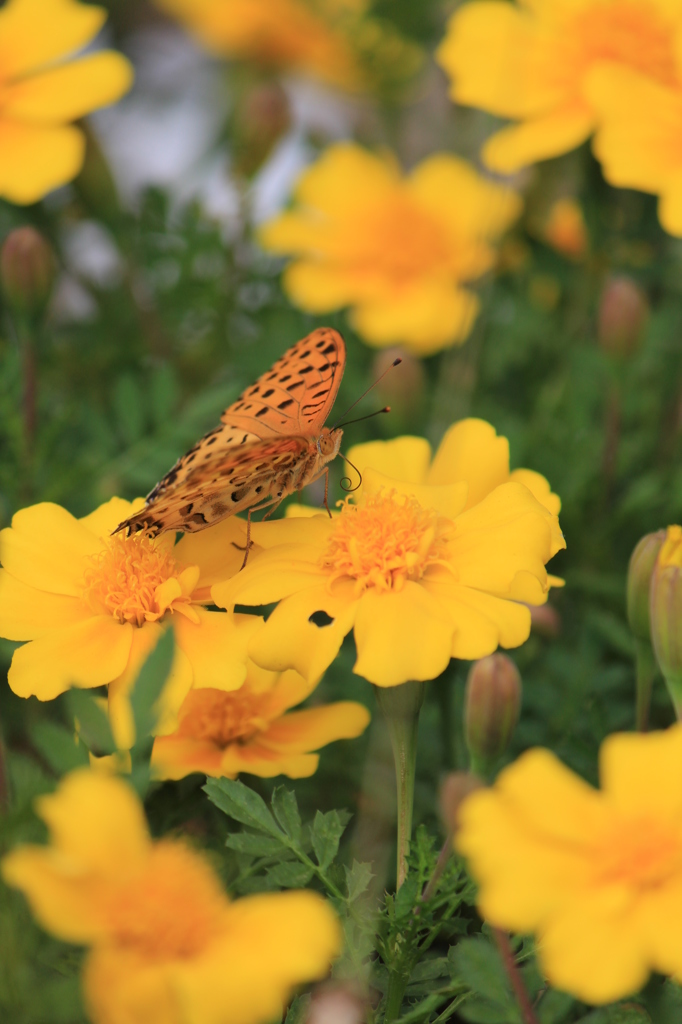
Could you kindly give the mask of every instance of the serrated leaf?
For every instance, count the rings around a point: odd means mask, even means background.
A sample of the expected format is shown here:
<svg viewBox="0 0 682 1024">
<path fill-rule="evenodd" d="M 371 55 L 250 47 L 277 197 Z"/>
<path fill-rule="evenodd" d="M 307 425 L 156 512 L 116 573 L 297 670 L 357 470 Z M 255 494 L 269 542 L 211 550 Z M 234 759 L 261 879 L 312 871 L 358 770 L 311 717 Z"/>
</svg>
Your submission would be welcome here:
<svg viewBox="0 0 682 1024">
<path fill-rule="evenodd" d="M 346 882 L 348 898 L 351 902 L 355 900 L 365 892 L 374 876 L 370 864 L 361 862 L 354 860 L 351 868 L 345 867 Z"/>
<path fill-rule="evenodd" d="M 59 776 L 79 767 L 89 765 L 89 760 L 87 751 L 83 745 L 76 740 L 74 732 L 55 722 L 46 719 L 33 722 L 29 726 L 29 734 L 31 741 L 43 758 Z"/>
<path fill-rule="evenodd" d="M 66 695 L 66 702 L 70 713 L 77 722 L 80 736 L 88 749 L 97 754 L 109 754 L 115 752 L 116 746 L 111 730 L 107 715 L 94 695 L 85 690 L 77 689 L 70 689 Z"/>
<path fill-rule="evenodd" d="M 238 780 L 222 778 L 208 780 L 204 789 L 212 803 L 235 820 L 256 830 L 284 840 L 284 836 L 262 798 L 255 792 Z"/>
<path fill-rule="evenodd" d="M 224 842 L 227 847 L 238 852 L 252 855 L 258 857 L 264 857 L 281 855 L 283 851 L 282 843 L 276 837 L 265 836 L 242 832 L 229 835 Z"/>
<path fill-rule="evenodd" d="M 518 1018 L 517 1008 L 499 955 L 494 946 L 483 937 L 462 939 L 448 954 L 453 964 L 456 975 L 476 994 L 482 996 L 485 1002 L 496 1004 L 509 1014 L 513 1012 L 517 1015 L 509 1018 L 509 1022 Z M 472 1001 L 467 1000 L 465 1005 L 468 1010 Z M 466 1017 L 473 1022 L 474 1018 Z M 485 1024 L 489 1024 L 486 1017 Z M 485 1023 L 482 1017 L 481 1024 Z"/>
<path fill-rule="evenodd" d="M 266 873 L 266 877 L 268 881 L 278 886 L 285 888 L 300 888 L 305 886 L 311 879 L 313 875 L 313 871 L 307 865 L 295 862 L 277 864 Z"/>
<path fill-rule="evenodd" d="M 160 638 L 140 669 L 130 694 L 130 702 L 135 724 L 136 746 L 145 744 L 155 728 L 158 713 L 155 707 L 171 671 L 174 653 L 174 632 L 169 628 Z"/>
<path fill-rule="evenodd" d="M 319 865 L 323 870 L 327 869 L 334 859 L 338 851 L 340 839 L 345 828 L 336 809 L 325 813 L 317 811 L 311 830 L 311 838 L 313 849 Z"/>
<path fill-rule="evenodd" d="M 272 808 L 277 821 L 294 843 L 300 844 L 301 836 L 301 820 L 295 793 L 282 786 L 278 786 L 274 789 L 271 802 Z"/>
</svg>

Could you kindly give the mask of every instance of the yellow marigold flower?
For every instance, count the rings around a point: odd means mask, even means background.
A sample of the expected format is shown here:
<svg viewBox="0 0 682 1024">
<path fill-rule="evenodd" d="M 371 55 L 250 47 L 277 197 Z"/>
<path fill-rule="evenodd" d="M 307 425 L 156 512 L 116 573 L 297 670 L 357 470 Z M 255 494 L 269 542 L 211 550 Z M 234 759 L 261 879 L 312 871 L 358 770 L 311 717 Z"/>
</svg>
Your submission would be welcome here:
<svg viewBox="0 0 682 1024">
<path fill-rule="evenodd" d="M 184 843 L 165 839 L 153 843 L 149 835 L 141 804 L 129 786 L 120 779 L 83 769 L 66 776 L 55 794 L 37 800 L 38 812 L 51 830 L 51 846 L 21 846 L 4 858 L 1 869 L 6 883 L 23 890 L 40 925 L 63 940 L 90 946 L 82 978 L 87 1013 L 94 1024 L 128 1024 L 153 1019 L 154 1024 L 174 1024 L 191 1020 L 193 1024 L 265 1024 L 278 1018 L 294 986 L 324 976 L 340 945 L 340 929 L 331 908 L 318 894 L 308 891 L 258 895 L 230 901 L 208 861 Z"/>
<path fill-rule="evenodd" d="M 350 305 L 352 325 L 368 343 L 379 348 L 399 343 L 418 355 L 427 355 L 466 339 L 479 309 L 478 298 L 462 284 L 480 277 L 496 263 L 493 242 L 518 216 L 522 202 L 514 191 L 483 179 L 467 162 L 447 154 L 433 154 L 404 178 L 392 156 L 372 154 L 353 143 L 339 143 L 328 148 L 316 163 L 302 174 L 294 191 L 298 207 L 274 218 L 261 229 L 260 240 L 267 250 L 296 257 L 284 272 L 283 284 L 293 303 L 310 313 L 324 313 Z"/>
<path fill-rule="evenodd" d="M 83 161 L 85 146 L 83 133 L 71 123 L 89 112 L 118 100 L 129 89 L 132 79 L 132 68 L 124 56 L 112 51 L 100 51 L 73 61 L 72 54 L 91 42 L 106 20 L 106 9 L 70 0 L 8 0 L 0 12 L 0 91 L 2 98 L 0 120 L 0 195 L 14 203 L 33 204 L 51 190 L 71 180 L 78 174 Z"/>
<path fill-rule="evenodd" d="M 184 23 L 202 45 L 215 54 L 254 61 L 267 67 L 282 70 L 290 69 L 303 72 L 331 83 L 352 89 L 360 85 L 362 76 L 348 41 L 334 24 L 334 15 L 353 14 L 367 6 L 362 0 L 342 0 L 315 4 L 300 0 L 156 0 L 160 7 Z"/>
<path fill-rule="evenodd" d="M 371 717 L 364 706 L 355 702 L 338 702 L 292 712 L 288 711 L 308 696 L 315 687 L 292 669 L 281 674 L 267 671 L 248 661 L 246 680 L 240 689 L 230 693 L 213 689 L 191 690 L 180 709 L 178 729 L 174 733 L 155 739 L 152 755 L 152 764 L 157 777 L 179 779 L 193 772 L 219 777 L 236 777 L 241 771 L 267 778 L 282 774 L 292 778 L 308 777 L 316 771 L 320 756 L 312 752 L 333 741 L 360 736 Z"/>
<path fill-rule="evenodd" d="M 460 809 L 460 830 L 456 840 L 457 849 L 466 856 L 480 887 L 478 901 L 482 915 L 495 926 L 521 932 L 535 932 L 541 967 L 550 983 L 589 1003 L 607 1003 L 638 991 L 651 970 L 682 977 L 682 933 L 678 927 L 682 906 L 682 727 L 676 726 L 662 733 L 613 735 L 603 743 L 600 754 L 601 791 L 593 789 L 560 763 L 550 751 L 535 748 L 501 772 L 493 788 L 470 795 Z"/>
<path fill-rule="evenodd" d="M 307 679 L 317 680 L 336 655 L 345 635 L 353 628 L 358 655 L 354 671 L 381 687 L 433 678 L 445 669 L 451 657 L 475 659 L 493 652 L 497 646 L 516 647 L 527 639 L 530 627 L 529 604 L 544 604 L 550 584 L 544 565 L 565 544 L 555 517 L 523 483 L 508 479 L 497 484 L 492 473 L 487 490 L 483 472 L 470 471 L 472 498 L 468 478 L 455 469 L 452 482 L 439 482 L 439 457 L 433 462 L 431 484 L 416 483 L 413 478 L 428 469 L 429 447 L 418 439 L 401 439 L 405 444 L 387 445 L 385 467 L 395 458 L 391 476 L 366 466 L 358 503 L 345 502 L 338 516 L 301 517 L 257 525 L 254 533 L 264 549 L 234 578 L 211 589 L 218 605 L 280 603 L 248 646 L 254 661 L 273 671 L 293 667 Z M 310 617 L 323 610 L 333 621 L 320 627 Z M 412 458 L 419 448 L 423 460 Z M 473 501 L 477 485 L 482 494 Z"/>
<path fill-rule="evenodd" d="M 51 700 L 70 687 L 109 687 L 109 706 L 116 737 L 121 747 L 129 747 L 135 739 L 127 696 L 141 665 L 169 623 L 175 631 L 176 657 L 165 691 L 161 732 L 176 727 L 175 713 L 191 686 L 237 689 L 246 677 L 246 644 L 250 633 L 261 625 L 254 616 L 235 617 L 201 607 L 210 601 L 210 585 L 238 570 L 244 555 L 230 542 L 244 544 L 244 523 L 231 518 L 213 530 L 186 536 L 175 546 L 172 532 L 152 541 L 143 537 L 110 536 L 112 529 L 144 503 L 114 498 L 80 520 L 56 504 L 42 503 L 20 510 L 0 536 L 0 635 L 13 640 L 30 641 L 15 651 L 7 679 L 18 696 Z"/>
<path fill-rule="evenodd" d="M 677 85 L 676 41 L 682 22 L 682 8 L 666 0 L 520 0 L 517 4 L 492 0 L 475 0 L 457 9 L 450 22 L 447 34 L 436 56 L 452 79 L 452 98 L 459 103 L 474 106 L 521 123 L 499 130 L 484 146 L 483 159 L 488 166 L 503 173 L 511 173 L 526 165 L 564 153 L 585 142 L 598 124 L 598 112 L 584 89 L 590 73 L 608 61 L 639 72 L 662 86 Z"/>
<path fill-rule="evenodd" d="M 593 142 L 593 150 L 601 162 L 605 179 L 617 187 L 633 188 L 659 196 L 658 213 L 661 224 L 671 235 L 682 236 L 682 147 L 678 144 L 682 133 L 682 74 L 675 88 L 623 68 L 603 67 L 590 76 L 587 93 L 601 117 L 600 128 Z M 682 33 L 678 33 L 678 45 L 682 45 Z"/>
</svg>

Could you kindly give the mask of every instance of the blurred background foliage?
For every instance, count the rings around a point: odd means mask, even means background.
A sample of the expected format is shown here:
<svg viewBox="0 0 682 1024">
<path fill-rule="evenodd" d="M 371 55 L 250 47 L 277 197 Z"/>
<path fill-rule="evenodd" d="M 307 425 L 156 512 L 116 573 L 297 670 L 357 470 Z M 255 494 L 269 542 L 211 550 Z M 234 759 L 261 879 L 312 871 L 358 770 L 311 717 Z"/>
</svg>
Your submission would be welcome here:
<svg viewBox="0 0 682 1024">
<path fill-rule="evenodd" d="M 679 519 L 682 500 L 682 246 L 659 228 L 653 198 L 607 187 L 587 147 L 535 168 L 516 182 L 526 196 L 526 214 L 501 247 L 498 269 L 481 286 L 483 312 L 466 344 L 419 363 L 407 362 L 361 412 L 389 399 L 395 413 L 347 428 L 345 444 L 405 433 L 424 435 L 436 446 L 448 425 L 463 416 L 482 416 L 509 438 L 513 464 L 542 472 L 560 496 L 567 547 L 550 567 L 565 579 L 524 647 L 511 653 L 523 676 L 523 712 L 508 759 L 533 744 L 545 745 L 594 782 L 598 744 L 608 732 L 634 726 L 633 648 L 625 617 L 624 583 L 629 554 L 641 535 Z M 54 500 L 80 516 L 116 493 L 128 499 L 147 492 L 183 451 L 216 422 L 222 409 L 290 345 L 322 322 L 293 309 L 279 287 L 280 264 L 257 249 L 248 212 L 255 209 L 269 166 L 231 183 L 229 216 L 217 211 L 208 192 L 177 189 L 169 177 L 139 174 L 134 190 L 110 154 L 122 132 L 145 130 L 135 111 L 169 110 L 189 76 L 209 76 L 225 102 L 207 150 L 225 178 L 251 144 L 233 128 L 258 77 L 199 56 L 155 8 L 138 0 L 109 0 L 108 40 L 134 57 L 167 45 L 172 74 L 138 65 L 136 88 L 120 107 L 130 120 L 116 126 L 106 115 L 92 119 L 87 164 L 77 181 L 32 208 L 0 206 L 0 240 L 15 226 L 33 224 L 51 241 L 60 267 L 56 289 L 45 320 L 36 331 L 36 432 L 27 431 L 19 327 L 6 307 L 0 313 L 0 526 L 23 504 Z M 299 120 L 273 142 L 269 163 L 293 136 L 307 158 L 332 138 L 353 132 L 363 143 L 390 144 L 408 167 L 433 150 L 451 150 L 473 159 L 493 119 L 449 104 L 444 74 L 428 59 L 414 82 L 380 99 L 353 99 L 333 131 Z M 374 862 L 380 885 L 390 882 L 393 824 L 391 755 L 382 724 L 375 718 L 367 736 L 324 749 L 317 774 L 294 785 L 304 814 L 341 806 L 353 811 L 346 856 Z M 82 1019 L 74 978 L 80 954 L 44 936 L 30 920 L 21 897 L 0 887 L 0 1017 L 15 1024 L 74 1024 Z M 60 760 L 46 755 L 44 722 L 67 728 L 64 706 L 16 698 L 5 685 L 0 691 L 0 718 L 8 762 L 2 846 L 43 834 L 30 808 L 32 797 L 53 787 Z M 438 833 L 437 788 L 443 772 L 467 766 L 460 721 L 466 665 L 454 663 L 431 685 L 421 722 L 415 821 Z M 158 785 L 147 802 L 155 831 L 180 830 L 222 850 L 225 821 L 198 791 L 204 778 Z M 439 41 L 450 6 L 433 0 L 377 0 L 372 11 L 429 51 Z M 362 344 L 341 314 L 324 318 L 346 337 L 349 359 L 337 407 L 341 412 L 374 380 L 381 357 Z M 586 232 L 584 250 L 568 257 L 548 243 L 544 228 L 553 202 L 568 195 L 582 206 Z M 368 683 L 352 674 L 352 641 L 348 641 L 312 700 L 373 700 Z M 640 289 L 641 307 L 626 319 L 635 328 L 622 343 L 610 335 L 604 294 L 616 274 Z M 674 718 L 661 683 L 654 692 L 653 724 L 664 727 Z M 267 796 L 273 785 L 251 778 L 248 783 Z M 1 642 L 5 669 L 15 645 Z M 206 153 L 195 157 L 193 169 L 205 167 Z M 338 468 L 332 493 L 340 497 Z"/>
</svg>

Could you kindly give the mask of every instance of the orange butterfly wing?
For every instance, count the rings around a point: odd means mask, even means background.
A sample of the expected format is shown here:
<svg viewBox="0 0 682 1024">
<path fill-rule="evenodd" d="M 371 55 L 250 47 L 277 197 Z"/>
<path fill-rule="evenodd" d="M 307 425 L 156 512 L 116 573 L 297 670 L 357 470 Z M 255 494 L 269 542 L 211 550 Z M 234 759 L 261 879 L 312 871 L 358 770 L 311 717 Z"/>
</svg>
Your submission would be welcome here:
<svg viewBox="0 0 682 1024">
<path fill-rule="evenodd" d="M 208 433 L 182 457 L 147 496 L 145 508 L 119 525 L 118 530 L 145 531 L 154 536 L 170 529 L 195 532 L 257 504 L 269 497 L 277 480 L 295 471 L 308 451 L 310 440 L 320 433 L 338 392 L 345 365 L 345 346 L 340 334 L 329 328 L 320 328 L 294 345 L 223 413 L 221 425 Z"/>
<path fill-rule="evenodd" d="M 319 434 L 334 404 L 345 368 L 345 345 L 339 333 L 330 328 L 319 328 L 293 346 L 221 415 L 222 423 L 253 433 L 261 438 L 274 434 L 299 435 L 313 438 Z"/>
</svg>

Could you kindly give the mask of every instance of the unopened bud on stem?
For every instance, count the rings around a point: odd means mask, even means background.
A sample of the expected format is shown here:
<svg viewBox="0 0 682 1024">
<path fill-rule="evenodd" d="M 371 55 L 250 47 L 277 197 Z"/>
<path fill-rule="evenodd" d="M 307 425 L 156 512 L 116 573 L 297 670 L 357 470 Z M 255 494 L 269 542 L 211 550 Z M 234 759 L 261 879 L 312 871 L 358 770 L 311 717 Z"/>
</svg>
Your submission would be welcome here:
<svg viewBox="0 0 682 1024">
<path fill-rule="evenodd" d="M 650 617 L 651 639 L 656 658 L 672 699 L 678 719 L 682 719 L 682 527 L 675 525 L 668 527 L 656 561 L 651 580 L 650 601 Z"/>
<path fill-rule="evenodd" d="M 5 299 L 12 312 L 27 315 L 39 315 L 44 309 L 50 296 L 55 274 L 55 262 L 53 252 L 49 244 L 39 232 L 30 226 L 14 229 L 6 238 L 0 252 L 0 278 Z"/>
<path fill-rule="evenodd" d="M 470 755 L 471 771 L 485 777 L 499 757 L 506 751 L 518 720 L 521 702 L 521 677 L 513 661 L 504 654 L 497 653 L 477 661 L 471 668 L 467 681 L 464 716 L 465 736 Z"/>
<path fill-rule="evenodd" d="M 459 824 L 459 811 L 464 800 L 473 792 L 482 787 L 483 783 L 479 777 L 469 772 L 458 771 L 449 773 L 442 782 L 439 793 L 439 805 L 440 815 L 446 831 L 448 835 L 452 836 L 456 834 Z"/>
<path fill-rule="evenodd" d="M 606 283 L 601 294 L 598 313 L 598 327 L 597 331 L 599 344 L 604 351 L 614 356 L 628 357 L 634 354 L 639 347 L 647 322 L 649 310 L 647 298 L 644 292 L 632 278 L 622 275 L 613 275 Z"/>
<path fill-rule="evenodd" d="M 630 558 L 627 581 L 627 617 L 635 642 L 636 690 L 636 726 L 639 731 L 645 731 L 648 727 L 651 693 L 656 671 L 656 663 L 651 642 L 650 613 L 650 593 L 652 576 L 660 549 L 666 537 L 666 531 L 661 530 L 644 536 L 637 544 Z"/>
</svg>

